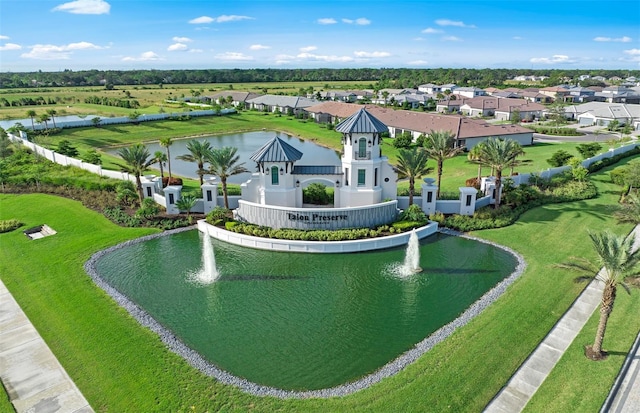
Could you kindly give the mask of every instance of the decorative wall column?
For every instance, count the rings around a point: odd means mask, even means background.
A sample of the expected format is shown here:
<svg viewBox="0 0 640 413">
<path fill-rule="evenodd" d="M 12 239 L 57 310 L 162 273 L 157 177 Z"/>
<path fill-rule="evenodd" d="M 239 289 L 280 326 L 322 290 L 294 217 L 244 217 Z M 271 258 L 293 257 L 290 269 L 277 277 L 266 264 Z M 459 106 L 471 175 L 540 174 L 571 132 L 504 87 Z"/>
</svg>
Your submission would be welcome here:
<svg viewBox="0 0 640 413">
<path fill-rule="evenodd" d="M 165 205 L 167 214 L 179 214 L 180 212 L 175 203 L 181 198 L 181 194 L 182 186 L 180 185 L 172 185 L 164 188 L 165 201 Z"/>
<path fill-rule="evenodd" d="M 208 180 L 201 186 L 204 209 L 204 213 L 206 214 L 218 206 L 217 202 L 218 190 L 218 183 L 215 177 Z"/>
<path fill-rule="evenodd" d="M 156 189 L 155 175 L 146 175 L 141 177 L 141 181 L 143 192 L 144 198 L 153 198 L 154 194 L 157 192 Z"/>
<path fill-rule="evenodd" d="M 438 188 L 435 184 L 435 179 L 431 178 L 424 178 L 423 180 L 424 182 L 421 187 L 422 193 L 422 210 L 426 213 L 424 214 L 430 215 L 436 212 L 437 192 Z"/>
<path fill-rule="evenodd" d="M 477 194 L 476 188 L 472 187 L 459 187 L 460 195 L 460 208 L 459 215 L 473 215 L 475 211 L 475 205 Z"/>
</svg>

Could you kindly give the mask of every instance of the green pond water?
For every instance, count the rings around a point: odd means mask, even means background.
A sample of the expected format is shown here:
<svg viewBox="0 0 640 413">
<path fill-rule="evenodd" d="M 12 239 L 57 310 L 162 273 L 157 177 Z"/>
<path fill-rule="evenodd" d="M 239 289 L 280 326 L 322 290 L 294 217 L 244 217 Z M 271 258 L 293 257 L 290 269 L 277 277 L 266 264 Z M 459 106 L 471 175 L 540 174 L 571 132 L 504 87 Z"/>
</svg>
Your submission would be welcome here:
<svg viewBox="0 0 640 413">
<path fill-rule="evenodd" d="M 219 279 L 206 285 L 198 281 L 196 275 L 203 265 L 203 235 L 194 230 L 142 242 L 105 255 L 97 263 L 98 272 L 109 283 L 136 303 L 189 346 L 217 367 L 256 383 L 286 389 L 298 390 L 326 388 L 352 381 L 380 368 L 459 315 L 487 291 L 513 271 L 518 262 L 511 254 L 492 246 L 463 238 L 437 234 L 420 242 L 420 250 L 422 273 L 404 277 L 396 275 L 395 269 L 403 263 L 405 248 L 350 254 L 307 254 L 274 252 L 250 249 L 212 240 Z"/>
</svg>

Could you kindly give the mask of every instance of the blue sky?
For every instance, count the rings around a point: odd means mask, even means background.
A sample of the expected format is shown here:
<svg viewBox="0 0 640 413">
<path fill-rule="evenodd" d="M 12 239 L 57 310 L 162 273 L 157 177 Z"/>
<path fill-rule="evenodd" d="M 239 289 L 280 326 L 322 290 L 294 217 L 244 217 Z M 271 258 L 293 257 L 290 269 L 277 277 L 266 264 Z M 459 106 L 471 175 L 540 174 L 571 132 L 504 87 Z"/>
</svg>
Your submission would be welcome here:
<svg viewBox="0 0 640 413">
<path fill-rule="evenodd" d="M 640 0 L 539 0 L 452 1 L 448 0 L 369 1 L 207 0 L 77 0 L 68 2 L 52 0 L 1 0 L 0 5 L 0 72 L 105 69 L 315 68 L 396 67 L 423 68 L 481 68 L 640 69 Z"/>
</svg>

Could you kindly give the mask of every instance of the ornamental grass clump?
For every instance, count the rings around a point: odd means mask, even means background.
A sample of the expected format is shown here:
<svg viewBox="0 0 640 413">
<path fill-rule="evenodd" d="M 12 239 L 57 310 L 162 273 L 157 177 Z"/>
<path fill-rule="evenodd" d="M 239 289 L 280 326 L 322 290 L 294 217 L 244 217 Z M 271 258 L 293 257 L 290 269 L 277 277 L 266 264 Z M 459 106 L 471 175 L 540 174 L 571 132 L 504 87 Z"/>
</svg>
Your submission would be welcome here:
<svg viewBox="0 0 640 413">
<path fill-rule="evenodd" d="M 15 219 L 11 219 L 9 220 L 0 220 L 0 233 L 3 233 L 12 231 L 22 226 L 23 224 L 19 221 Z"/>
</svg>

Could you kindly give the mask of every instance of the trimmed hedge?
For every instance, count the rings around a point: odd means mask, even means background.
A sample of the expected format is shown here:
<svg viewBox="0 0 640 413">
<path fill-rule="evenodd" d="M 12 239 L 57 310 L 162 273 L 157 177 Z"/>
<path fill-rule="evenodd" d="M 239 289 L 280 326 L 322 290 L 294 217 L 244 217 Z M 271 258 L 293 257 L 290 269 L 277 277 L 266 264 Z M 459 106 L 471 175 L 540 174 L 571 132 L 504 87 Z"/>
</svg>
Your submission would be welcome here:
<svg viewBox="0 0 640 413">
<path fill-rule="evenodd" d="M 23 224 L 19 221 L 15 219 L 11 219 L 9 220 L 0 220 L 0 233 L 3 233 L 12 231 L 22 226 Z"/>
</svg>

